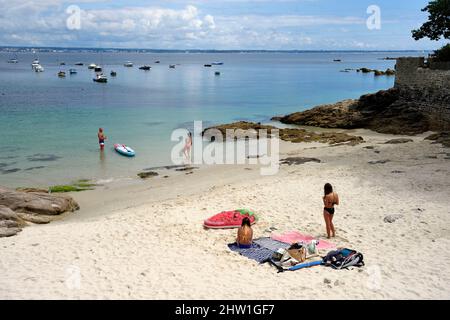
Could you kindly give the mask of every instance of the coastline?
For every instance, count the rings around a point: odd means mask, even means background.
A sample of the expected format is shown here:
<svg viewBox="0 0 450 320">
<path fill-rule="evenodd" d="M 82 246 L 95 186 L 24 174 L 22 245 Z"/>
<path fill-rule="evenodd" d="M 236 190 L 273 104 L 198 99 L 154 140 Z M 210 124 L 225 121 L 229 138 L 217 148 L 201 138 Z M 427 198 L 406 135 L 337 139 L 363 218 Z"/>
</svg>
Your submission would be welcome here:
<svg viewBox="0 0 450 320">
<path fill-rule="evenodd" d="M 407 137 L 415 141 L 398 145 L 384 144 L 390 139 L 402 137 L 359 129 L 339 131 L 363 136 L 365 143 L 355 146 L 280 142 L 280 159 L 296 156 L 318 158 L 323 162 L 298 165 L 281 165 L 278 175 L 262 177 L 254 165 L 200 167 L 191 174 L 179 173 L 163 178 L 164 174 L 148 180 L 133 179 L 109 183 L 94 190 L 71 194 L 81 207 L 79 211 L 62 216 L 48 225 L 28 226 L 17 236 L 3 239 L 0 282 L 0 297 L 7 299 L 27 298 L 36 299 L 104 299 L 225 299 L 231 296 L 237 299 L 419 299 L 449 299 L 450 276 L 445 271 L 450 260 L 449 245 L 449 214 L 448 149 L 423 139 L 430 133 Z M 324 182 L 333 182 L 342 200 L 336 215 L 337 238 L 332 240 L 336 245 L 354 248 L 364 254 L 367 266 L 361 270 L 337 271 L 322 267 L 281 274 L 268 265 L 260 265 L 228 250 L 226 244 L 234 241 L 235 230 L 203 230 L 201 221 L 218 212 L 243 207 L 253 209 L 261 218 L 254 228 L 255 236 L 270 236 L 269 227 L 275 227 L 277 232 L 296 230 L 324 238 L 323 218 L 321 214 L 321 190 Z M 68 269 L 72 266 L 78 268 L 82 277 L 79 288 L 69 288 L 66 282 Z M 382 220 L 393 213 L 403 216 L 392 224 Z M 238 282 L 246 285 L 246 292 L 241 291 Z"/>
</svg>

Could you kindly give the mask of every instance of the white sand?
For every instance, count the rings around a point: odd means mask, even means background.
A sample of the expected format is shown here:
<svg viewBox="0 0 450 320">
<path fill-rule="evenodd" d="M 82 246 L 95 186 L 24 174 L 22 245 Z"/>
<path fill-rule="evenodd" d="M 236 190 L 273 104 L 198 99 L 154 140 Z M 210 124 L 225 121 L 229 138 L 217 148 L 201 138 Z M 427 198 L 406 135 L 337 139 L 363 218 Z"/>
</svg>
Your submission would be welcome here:
<svg viewBox="0 0 450 320">
<path fill-rule="evenodd" d="M 282 144 L 282 157 L 295 155 L 320 158 L 322 163 L 309 163 L 297 166 L 282 166 L 278 176 L 261 177 L 256 166 L 219 166 L 201 169 L 190 175 L 167 173 L 170 177 L 143 181 L 134 180 L 109 184 L 97 190 L 73 195 L 79 202 L 82 209 L 48 225 L 26 227 L 18 236 L 0 239 L 0 298 L 65 299 L 268 299 L 450 299 L 450 183 L 449 178 L 450 160 L 444 158 L 449 150 L 423 140 L 424 135 L 414 137 L 415 142 L 401 145 L 380 144 L 393 136 L 375 134 L 369 131 L 358 130 L 368 143 L 352 147 L 345 146 L 333 147 L 321 144 Z M 236 230 L 203 230 L 203 219 L 223 210 L 244 207 L 254 209 L 261 218 L 255 226 L 255 236 L 269 236 L 268 227 L 276 227 L 278 232 L 293 230 L 322 237 L 325 233 L 322 212 L 322 188 L 326 181 L 335 185 L 342 202 L 335 215 L 337 234 L 335 244 L 359 250 L 365 255 L 366 268 L 338 271 L 323 267 L 280 273 L 268 265 L 261 265 L 228 250 L 226 244 L 234 241 Z M 402 218 L 391 224 L 382 221 L 387 214 L 403 214 Z M 390 159 L 386 164 L 370 165 L 367 161 Z M 380 154 L 363 146 L 374 145 Z M 79 270 L 79 284 L 75 276 Z"/>
</svg>

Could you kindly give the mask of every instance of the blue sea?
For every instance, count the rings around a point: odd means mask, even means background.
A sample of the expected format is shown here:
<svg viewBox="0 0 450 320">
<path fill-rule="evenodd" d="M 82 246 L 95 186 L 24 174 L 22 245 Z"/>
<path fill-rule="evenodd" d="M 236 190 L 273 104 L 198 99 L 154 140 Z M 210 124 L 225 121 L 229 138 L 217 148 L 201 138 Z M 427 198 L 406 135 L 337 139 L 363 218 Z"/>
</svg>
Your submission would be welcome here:
<svg viewBox="0 0 450 320">
<path fill-rule="evenodd" d="M 103 179 L 133 177 L 144 168 L 170 164 L 171 149 L 177 143 L 170 140 L 171 132 L 177 128 L 192 128 L 194 120 L 201 120 L 207 125 L 243 120 L 269 123 L 271 117 L 307 109 L 319 104 L 330 103 L 393 87 L 394 77 L 375 77 L 371 74 L 362 74 L 355 71 L 339 72 L 347 68 L 354 69 L 364 67 L 383 70 L 394 67 L 395 61 L 381 59 L 388 57 L 425 55 L 418 52 L 326 52 L 202 53 L 57 52 L 41 53 L 17 53 L 18 64 L 6 63 L 13 55 L 0 52 L 0 185 L 16 187 L 21 186 L 44 186 L 67 183 L 79 179 Z M 107 84 L 93 83 L 94 72 L 86 67 L 91 63 L 100 64 L 109 79 Z M 113 151 L 113 143 L 127 144 L 137 151 L 136 158 L 124 158 Z M 98 127 L 103 127 L 108 138 L 104 154 L 99 152 L 97 134 Z M 37 57 L 46 71 L 40 73 L 32 72 L 31 63 Z M 207 68 L 203 64 L 219 61 L 224 65 Z M 123 67 L 125 60 L 134 62 L 134 68 Z M 66 78 L 58 78 L 57 73 L 62 70 L 67 72 Z M 144 64 L 152 66 L 150 71 L 138 70 Z M 78 74 L 68 75 L 69 68 L 77 68 Z M 110 70 L 117 71 L 117 78 L 109 77 Z M 85 66 L 73 66 L 77 62 L 83 62 Z M 176 64 L 176 69 L 169 69 L 169 64 Z M 343 62 L 333 62 L 339 58 Z"/>
</svg>

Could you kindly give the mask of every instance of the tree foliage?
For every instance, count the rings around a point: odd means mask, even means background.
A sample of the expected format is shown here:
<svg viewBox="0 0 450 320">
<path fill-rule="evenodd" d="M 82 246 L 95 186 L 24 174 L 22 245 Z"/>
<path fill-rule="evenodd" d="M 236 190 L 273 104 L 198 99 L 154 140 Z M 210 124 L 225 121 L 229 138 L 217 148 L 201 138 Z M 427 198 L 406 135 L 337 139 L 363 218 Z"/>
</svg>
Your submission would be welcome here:
<svg viewBox="0 0 450 320">
<path fill-rule="evenodd" d="M 430 1 L 426 7 L 421 10 L 424 12 L 429 12 L 428 21 L 423 24 L 420 28 L 412 31 L 412 35 L 415 40 L 418 40 L 424 38 L 428 38 L 432 40 L 439 40 L 442 36 L 446 39 L 450 39 L 450 0 L 434 0 Z"/>
</svg>

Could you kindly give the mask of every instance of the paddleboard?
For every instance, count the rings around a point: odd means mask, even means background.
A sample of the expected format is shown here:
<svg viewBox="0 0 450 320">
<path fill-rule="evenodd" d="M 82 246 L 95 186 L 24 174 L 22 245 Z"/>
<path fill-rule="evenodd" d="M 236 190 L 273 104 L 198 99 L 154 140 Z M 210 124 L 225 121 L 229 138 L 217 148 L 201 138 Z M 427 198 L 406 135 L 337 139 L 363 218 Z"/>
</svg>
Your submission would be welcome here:
<svg viewBox="0 0 450 320">
<path fill-rule="evenodd" d="M 314 266 L 318 266 L 322 264 L 323 263 L 320 259 L 320 261 L 306 262 L 307 263 L 298 264 L 288 269 L 288 270 L 293 271 L 305 268 L 309 268 Z"/>
<path fill-rule="evenodd" d="M 135 151 L 129 147 L 122 144 L 116 144 L 115 143 L 114 148 L 119 154 L 126 156 L 131 157 L 135 156 Z"/>
</svg>

